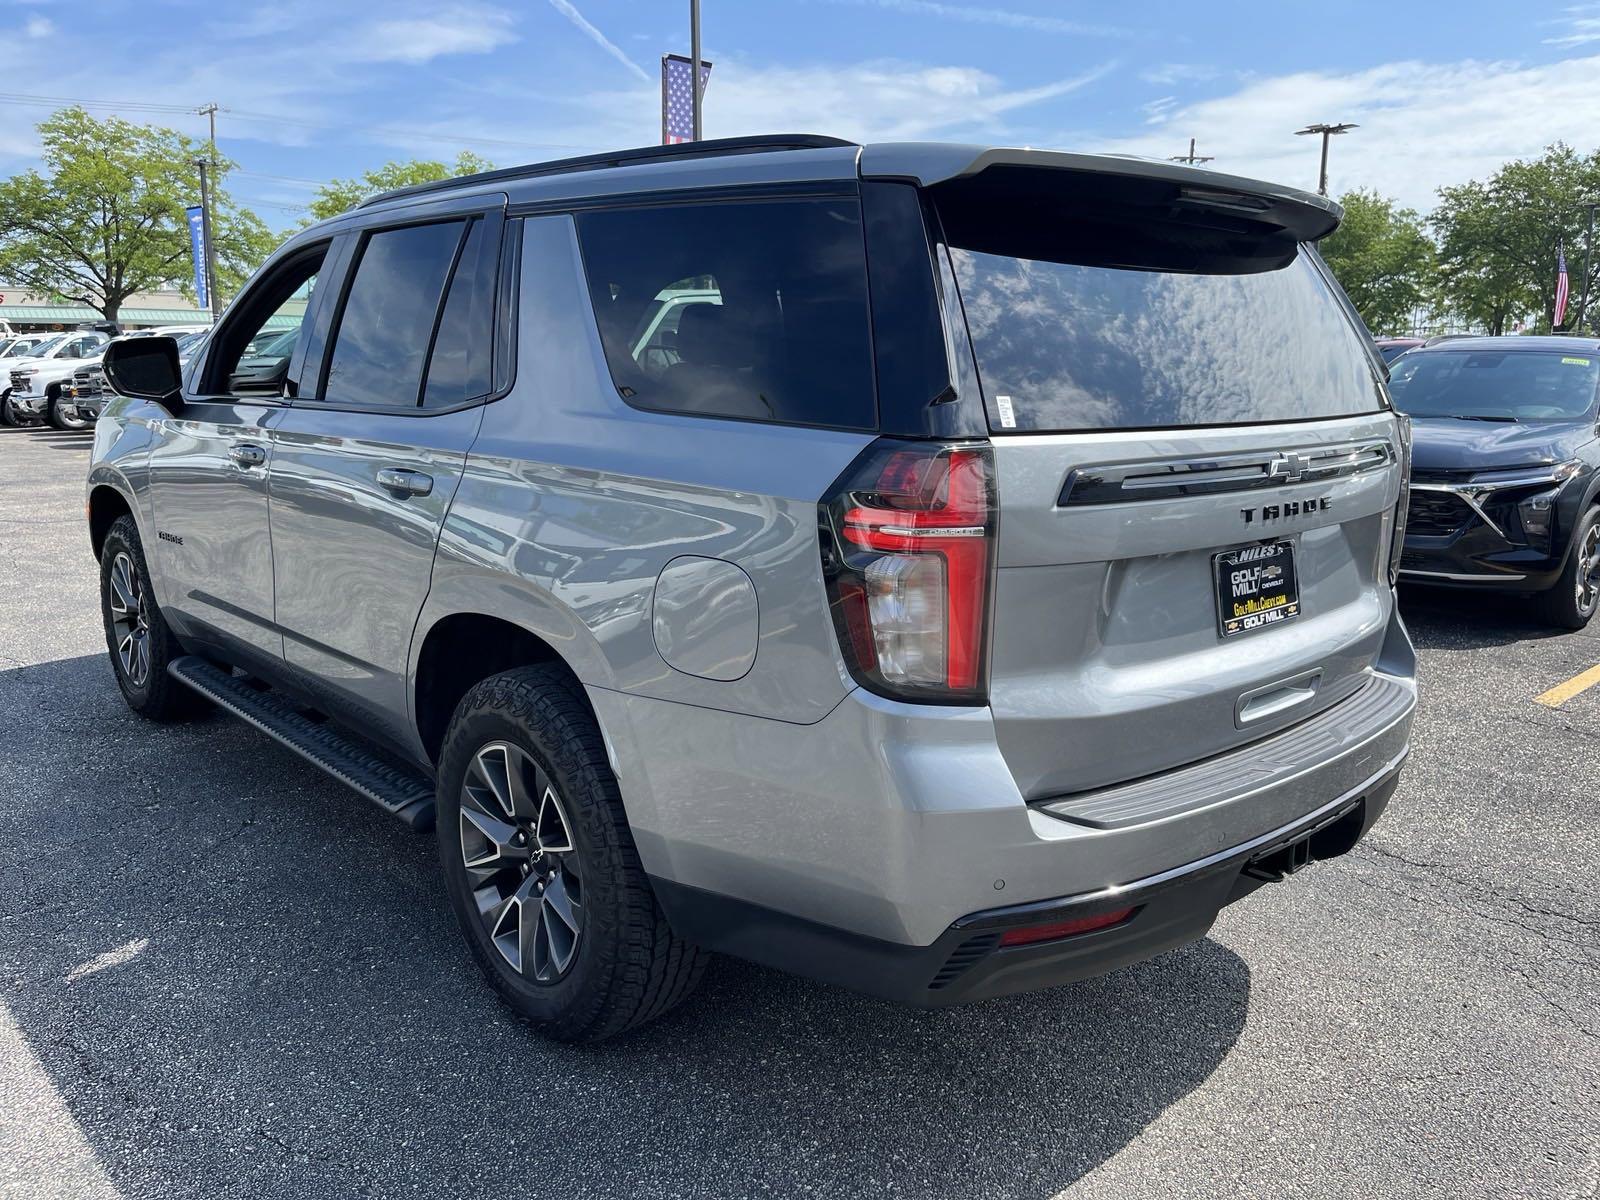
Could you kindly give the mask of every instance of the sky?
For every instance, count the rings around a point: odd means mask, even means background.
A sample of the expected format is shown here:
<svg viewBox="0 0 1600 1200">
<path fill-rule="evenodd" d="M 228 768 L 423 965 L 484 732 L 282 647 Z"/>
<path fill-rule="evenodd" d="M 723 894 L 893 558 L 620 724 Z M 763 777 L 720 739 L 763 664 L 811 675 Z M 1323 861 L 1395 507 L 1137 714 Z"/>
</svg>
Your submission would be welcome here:
<svg viewBox="0 0 1600 1200">
<path fill-rule="evenodd" d="M 705 100 L 705 136 L 814 131 L 861 140 L 947 140 L 1168 156 L 1186 153 L 1191 136 L 1215 169 L 1315 188 L 1319 139 L 1293 133 L 1312 121 L 1358 123 L 1332 145 L 1330 190 L 1368 187 L 1427 212 L 1440 186 L 1486 176 L 1505 160 L 1536 155 L 1557 139 L 1589 151 L 1600 145 L 1600 3 L 1279 3 L 1147 1 L 1140 5 L 1083 0 L 703 0 L 703 54 L 715 64 Z M 502 165 L 659 142 L 659 58 L 688 50 L 688 0 L 269 0 L 74 0 L 74 4 L 0 0 L 0 43 L 12 68 L 0 91 L 0 176 L 36 162 L 35 124 L 62 100 L 92 101 L 90 109 L 204 134 L 206 120 L 186 110 L 217 102 L 219 149 L 240 165 L 229 190 L 276 229 L 294 226 L 317 182 L 408 157 L 450 158 L 467 148 Z"/>
</svg>

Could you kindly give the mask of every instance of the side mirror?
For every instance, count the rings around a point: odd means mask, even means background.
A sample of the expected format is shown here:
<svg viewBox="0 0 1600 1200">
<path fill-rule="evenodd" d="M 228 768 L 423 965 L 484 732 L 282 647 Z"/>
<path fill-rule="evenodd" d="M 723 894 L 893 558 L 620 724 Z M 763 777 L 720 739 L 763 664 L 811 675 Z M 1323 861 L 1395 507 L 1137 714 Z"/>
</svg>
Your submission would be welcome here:
<svg viewBox="0 0 1600 1200">
<path fill-rule="evenodd" d="M 154 336 L 114 341 L 107 346 L 101 362 L 108 386 L 119 395 L 158 402 L 175 413 L 181 405 L 181 370 L 175 338 L 168 336 Z"/>
</svg>

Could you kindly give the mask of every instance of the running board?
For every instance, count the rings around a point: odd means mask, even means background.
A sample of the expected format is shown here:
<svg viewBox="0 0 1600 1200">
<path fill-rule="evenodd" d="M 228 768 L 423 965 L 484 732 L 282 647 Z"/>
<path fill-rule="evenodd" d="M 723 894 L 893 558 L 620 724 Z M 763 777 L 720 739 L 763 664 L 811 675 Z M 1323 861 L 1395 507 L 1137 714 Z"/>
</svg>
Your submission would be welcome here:
<svg viewBox="0 0 1600 1200">
<path fill-rule="evenodd" d="M 431 828 L 434 821 L 434 786 L 425 776 L 388 762 L 332 728 L 308 718 L 275 693 L 256 688 L 198 656 L 190 655 L 174 659 L 167 668 L 170 674 L 223 709 L 264 732 L 419 832 Z"/>
</svg>

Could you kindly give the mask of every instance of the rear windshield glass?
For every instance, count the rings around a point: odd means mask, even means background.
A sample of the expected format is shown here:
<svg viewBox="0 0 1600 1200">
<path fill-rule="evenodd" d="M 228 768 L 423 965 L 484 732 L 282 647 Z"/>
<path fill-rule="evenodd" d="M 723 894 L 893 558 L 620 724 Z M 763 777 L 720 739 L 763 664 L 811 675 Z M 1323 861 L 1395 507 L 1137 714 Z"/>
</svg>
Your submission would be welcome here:
<svg viewBox="0 0 1600 1200">
<path fill-rule="evenodd" d="M 1600 355 L 1578 350 L 1571 352 L 1518 352 L 1434 351 L 1409 355 L 1394 364 L 1389 385 L 1396 409 L 1414 416 L 1526 421 L 1581 419 L 1594 409 L 1600 377 Z"/>
<path fill-rule="evenodd" d="M 953 248 L 953 260 L 993 430 L 1000 432 L 1129 429 L 1288 421 L 1372 412 L 1383 407 L 1381 388 L 1360 333 L 1305 252 L 1277 269 L 1240 274 L 1197 274 L 1083 265 Z"/>
</svg>

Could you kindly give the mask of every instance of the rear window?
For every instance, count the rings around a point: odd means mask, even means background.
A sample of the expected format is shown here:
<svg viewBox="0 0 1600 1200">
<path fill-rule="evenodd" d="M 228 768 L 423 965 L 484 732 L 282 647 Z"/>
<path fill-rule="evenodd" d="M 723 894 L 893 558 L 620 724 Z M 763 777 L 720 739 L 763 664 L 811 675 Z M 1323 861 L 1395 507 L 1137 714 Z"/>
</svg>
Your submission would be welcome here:
<svg viewBox="0 0 1600 1200">
<path fill-rule="evenodd" d="M 576 216 L 588 283 L 606 357 L 618 392 L 630 404 L 645 409 L 795 424 L 870 430 L 877 422 L 864 247 L 859 202 L 851 197 L 774 201 L 745 201 L 592 211 Z"/>
<path fill-rule="evenodd" d="M 1389 385 L 1396 409 L 1413 416 L 1474 418 L 1509 421 L 1574 420 L 1588 416 L 1595 406 L 1600 377 L 1600 355 L 1576 347 L 1572 352 L 1529 352 L 1431 351 L 1409 355 L 1394 364 Z"/>
<path fill-rule="evenodd" d="M 1371 412 L 1383 408 L 1381 389 L 1361 334 L 1305 251 L 1275 269 L 1227 274 L 1186 273 L 1089 265 L 956 248 L 952 256 L 993 430 L 1005 432 L 1131 429 L 1291 421 Z"/>
</svg>

